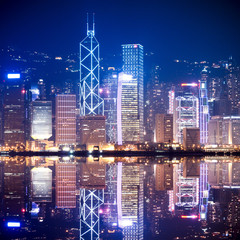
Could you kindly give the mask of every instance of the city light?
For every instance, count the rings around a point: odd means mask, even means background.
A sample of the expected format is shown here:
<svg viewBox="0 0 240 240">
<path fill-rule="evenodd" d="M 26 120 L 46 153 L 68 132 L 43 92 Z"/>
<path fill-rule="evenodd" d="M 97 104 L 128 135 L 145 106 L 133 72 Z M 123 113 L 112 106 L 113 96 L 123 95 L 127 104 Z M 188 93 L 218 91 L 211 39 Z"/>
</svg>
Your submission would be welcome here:
<svg viewBox="0 0 240 240">
<path fill-rule="evenodd" d="M 196 215 L 181 215 L 181 218 L 184 219 L 195 219 L 199 217 Z"/>
<path fill-rule="evenodd" d="M 196 87 L 199 85 L 196 83 L 182 83 L 181 85 L 182 87 L 186 86 L 191 87 Z"/>
<path fill-rule="evenodd" d="M 8 74 L 7 77 L 9 79 L 20 79 L 20 74 Z"/>
<path fill-rule="evenodd" d="M 20 222 L 7 222 L 7 226 L 10 227 L 20 227 L 21 226 Z"/>
</svg>

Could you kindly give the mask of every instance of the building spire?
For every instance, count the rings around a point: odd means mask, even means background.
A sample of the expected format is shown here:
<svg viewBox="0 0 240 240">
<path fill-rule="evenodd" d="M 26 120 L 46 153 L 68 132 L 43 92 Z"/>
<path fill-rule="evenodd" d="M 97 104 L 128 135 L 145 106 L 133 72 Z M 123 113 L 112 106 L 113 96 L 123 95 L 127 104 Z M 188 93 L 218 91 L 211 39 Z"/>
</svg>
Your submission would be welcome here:
<svg viewBox="0 0 240 240">
<path fill-rule="evenodd" d="M 87 14 L 87 34 L 88 36 L 89 29 L 88 16 L 88 12 Z"/>
<path fill-rule="evenodd" d="M 93 35 L 95 35 L 95 13 L 93 13 Z"/>
</svg>

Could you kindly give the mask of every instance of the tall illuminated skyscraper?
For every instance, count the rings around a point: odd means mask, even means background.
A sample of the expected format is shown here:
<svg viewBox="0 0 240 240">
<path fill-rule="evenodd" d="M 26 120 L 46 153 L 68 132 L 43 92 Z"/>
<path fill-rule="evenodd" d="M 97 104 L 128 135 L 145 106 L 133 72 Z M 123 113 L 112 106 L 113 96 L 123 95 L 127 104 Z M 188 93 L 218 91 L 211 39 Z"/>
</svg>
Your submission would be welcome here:
<svg viewBox="0 0 240 240">
<path fill-rule="evenodd" d="M 207 87 L 207 71 L 204 67 L 204 69 L 202 72 L 202 76 L 200 81 L 199 96 L 199 102 L 200 100 L 199 107 L 200 107 L 199 112 L 199 116 L 200 138 L 200 143 L 202 144 L 206 144 L 208 140 L 208 130 L 209 112 L 208 100 Z"/>
<path fill-rule="evenodd" d="M 126 44 L 122 45 L 123 63 L 123 73 L 122 77 L 119 77 L 121 87 L 119 92 L 118 98 L 121 98 L 121 104 L 118 104 L 118 109 L 121 108 L 121 120 L 122 142 L 142 142 L 144 134 L 143 125 L 143 113 L 144 115 L 143 94 L 143 46 L 139 44 Z"/>
<path fill-rule="evenodd" d="M 87 21 L 87 35 L 80 43 L 80 99 L 79 103 L 80 109 L 80 116 L 91 115 L 96 115 L 103 114 L 104 104 L 103 99 L 99 95 L 99 76 L 100 70 L 99 59 L 100 61 L 99 52 L 99 44 L 95 36 L 95 24 L 93 18 L 93 29 L 89 31 L 89 25 Z"/>
</svg>

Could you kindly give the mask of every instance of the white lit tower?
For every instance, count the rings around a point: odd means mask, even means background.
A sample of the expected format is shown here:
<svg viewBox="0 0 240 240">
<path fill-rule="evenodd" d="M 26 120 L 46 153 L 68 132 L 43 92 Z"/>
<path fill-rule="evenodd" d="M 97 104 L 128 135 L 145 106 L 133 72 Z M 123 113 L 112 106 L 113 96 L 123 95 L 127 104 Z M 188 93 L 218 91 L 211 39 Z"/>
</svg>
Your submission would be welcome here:
<svg viewBox="0 0 240 240">
<path fill-rule="evenodd" d="M 93 18 L 93 26 L 92 30 L 89 30 L 89 24 L 87 19 L 87 35 L 80 43 L 80 97 L 79 102 L 80 112 L 80 116 L 93 115 L 103 115 L 104 104 L 103 100 L 99 95 L 99 75 L 100 71 L 99 58 L 100 60 L 99 51 L 99 44 L 95 36 L 95 30 L 94 15 Z"/>
<path fill-rule="evenodd" d="M 200 81 L 199 92 L 199 115 L 200 139 L 200 143 L 202 144 L 206 144 L 208 140 L 208 130 L 209 112 L 208 100 L 207 85 L 207 70 L 204 68 L 202 72 L 202 76 Z"/>
</svg>

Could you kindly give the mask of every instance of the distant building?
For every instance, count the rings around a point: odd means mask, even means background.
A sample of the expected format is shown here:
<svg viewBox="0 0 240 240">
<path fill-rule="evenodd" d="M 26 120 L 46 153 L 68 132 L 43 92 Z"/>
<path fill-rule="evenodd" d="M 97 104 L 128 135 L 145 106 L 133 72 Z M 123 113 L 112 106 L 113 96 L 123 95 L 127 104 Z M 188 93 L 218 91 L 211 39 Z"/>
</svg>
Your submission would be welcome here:
<svg viewBox="0 0 240 240">
<path fill-rule="evenodd" d="M 46 87 L 45 83 L 43 79 L 39 79 L 38 84 L 39 95 L 39 99 L 43 101 L 47 99 L 46 92 Z"/>
<path fill-rule="evenodd" d="M 80 144 L 87 144 L 98 145 L 106 143 L 106 131 L 105 116 L 97 115 L 93 116 L 90 116 L 80 117 L 79 122 L 80 127 L 79 134 Z"/>
<path fill-rule="evenodd" d="M 183 131 L 183 146 L 185 149 L 190 148 L 190 149 L 192 148 L 196 148 L 200 147 L 200 129 L 198 128 L 184 128 Z"/>
<path fill-rule="evenodd" d="M 31 103 L 31 137 L 35 140 L 45 140 L 49 139 L 52 135 L 52 102 L 48 101 L 35 101 Z"/>
<path fill-rule="evenodd" d="M 55 140 L 57 145 L 72 145 L 76 144 L 76 95 L 70 94 L 58 94 L 56 97 L 56 138 Z"/>
<path fill-rule="evenodd" d="M 52 202 L 52 170 L 48 168 L 38 167 L 39 168 L 36 167 L 31 170 L 31 178 L 32 200 L 35 202 Z"/>
<path fill-rule="evenodd" d="M 119 142 L 138 142 L 143 142 L 143 137 L 144 133 L 143 128 L 144 103 L 143 88 L 143 46 L 139 44 L 126 44 L 122 46 L 123 62 L 123 73 L 119 76 L 118 91 L 118 122 L 121 118 L 121 126 L 117 125 L 120 129 L 122 138 Z"/>
<path fill-rule="evenodd" d="M 167 143 L 172 143 L 173 141 L 173 115 L 171 114 L 156 114 L 155 124 L 155 128 L 156 142 Z"/>
<path fill-rule="evenodd" d="M 56 207 L 59 208 L 76 208 L 76 165 L 77 164 L 73 163 L 58 162 L 56 165 Z"/>
<path fill-rule="evenodd" d="M 212 116 L 208 123 L 208 144 L 222 144 L 222 120 L 223 120 L 221 116 Z"/>
<path fill-rule="evenodd" d="M 23 84 L 23 80 L 20 78 L 20 74 L 7 74 L 14 77 L 10 77 L 6 80 L 4 98 L 4 141 L 5 145 L 12 146 L 21 145 L 25 145 L 26 138 L 25 131 L 25 97 L 26 91 Z"/>
</svg>

